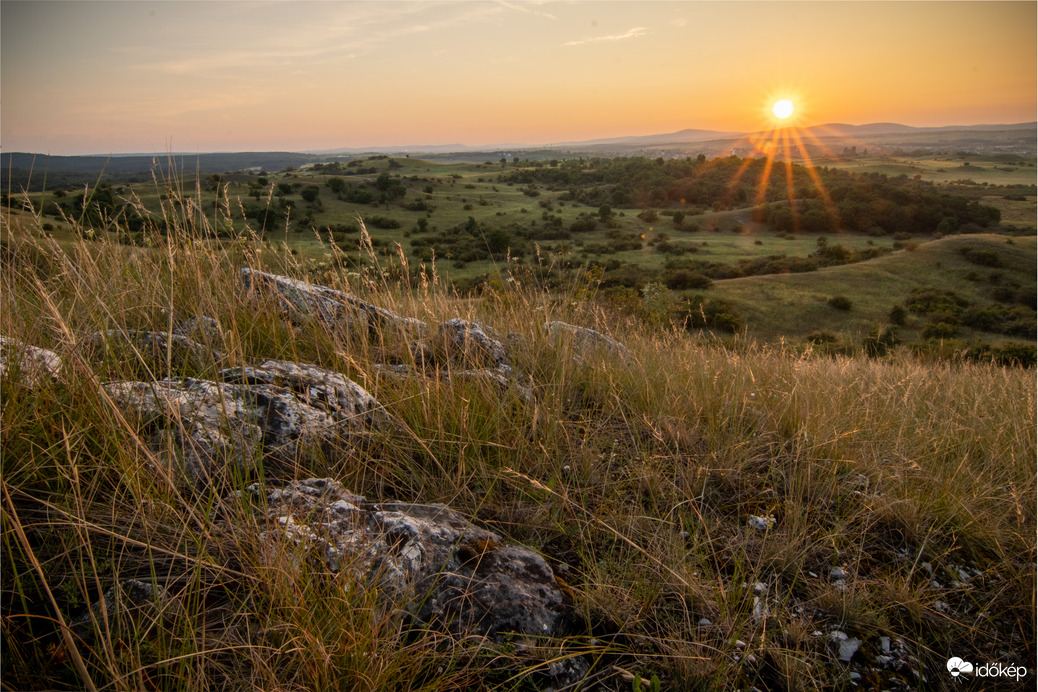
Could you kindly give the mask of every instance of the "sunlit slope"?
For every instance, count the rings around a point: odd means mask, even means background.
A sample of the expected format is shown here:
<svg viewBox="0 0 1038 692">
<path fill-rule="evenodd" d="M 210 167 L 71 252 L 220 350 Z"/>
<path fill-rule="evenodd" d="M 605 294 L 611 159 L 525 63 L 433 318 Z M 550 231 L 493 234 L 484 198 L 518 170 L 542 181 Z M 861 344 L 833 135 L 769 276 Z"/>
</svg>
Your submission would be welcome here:
<svg viewBox="0 0 1038 692">
<path fill-rule="evenodd" d="M 990 303 L 995 285 L 1034 289 L 1036 281 L 1036 238 L 980 234 L 950 237 L 921 244 L 913 250 L 904 250 L 866 262 L 822 269 L 816 272 L 750 277 L 715 282 L 710 291 L 711 296 L 734 302 L 752 337 L 766 341 L 795 340 L 820 329 L 864 335 L 875 326 L 889 323 L 888 315 L 893 305 L 902 303 L 913 288 L 928 287 L 954 291 L 970 301 Z M 850 311 L 835 310 L 827 301 L 836 295 L 846 296 L 853 303 Z M 969 253 L 975 260 L 978 253 L 992 253 L 998 266 L 978 265 L 963 253 Z M 922 321 L 911 316 L 902 331 L 909 337 L 922 327 Z"/>
</svg>

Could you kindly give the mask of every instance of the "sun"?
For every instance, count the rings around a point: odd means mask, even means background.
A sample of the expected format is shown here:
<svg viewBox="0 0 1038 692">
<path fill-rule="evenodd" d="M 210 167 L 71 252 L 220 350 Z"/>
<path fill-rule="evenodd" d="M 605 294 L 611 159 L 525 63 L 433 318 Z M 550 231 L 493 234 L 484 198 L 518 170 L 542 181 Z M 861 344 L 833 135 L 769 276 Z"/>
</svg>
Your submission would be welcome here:
<svg viewBox="0 0 1038 692">
<path fill-rule="evenodd" d="M 794 112 L 794 104 L 792 100 L 788 99 L 780 99 L 775 102 L 772 107 L 772 112 L 775 117 L 780 120 L 785 120 L 792 116 Z"/>
</svg>

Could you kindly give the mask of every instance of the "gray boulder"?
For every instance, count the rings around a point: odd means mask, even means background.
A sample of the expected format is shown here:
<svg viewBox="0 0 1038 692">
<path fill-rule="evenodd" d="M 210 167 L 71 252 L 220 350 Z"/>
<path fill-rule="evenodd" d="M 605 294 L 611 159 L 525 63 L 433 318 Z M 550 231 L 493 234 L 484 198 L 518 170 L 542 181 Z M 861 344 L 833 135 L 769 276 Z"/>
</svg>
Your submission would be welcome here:
<svg viewBox="0 0 1038 692">
<path fill-rule="evenodd" d="M 153 430 L 152 442 L 158 447 L 169 434 L 183 460 L 186 476 L 198 483 L 220 478 L 229 470 L 248 471 L 253 468 L 255 455 L 260 452 L 290 461 L 307 447 L 333 439 L 341 440 L 389 421 L 389 414 L 366 390 L 340 374 L 316 366 L 278 361 L 268 361 L 257 367 L 225 369 L 219 376 L 226 382 L 214 382 L 189 378 L 168 379 L 153 383 L 119 382 L 105 384 L 104 388 L 117 404 L 149 419 Z"/>
<path fill-rule="evenodd" d="M 465 369 L 500 368 L 510 368 L 505 348 L 501 341 L 492 336 L 489 329 L 479 322 L 471 322 L 457 317 L 440 324 L 433 339 L 432 350 L 439 363 L 452 362 L 462 365 Z"/>
<path fill-rule="evenodd" d="M 324 412 L 338 423 L 345 423 L 355 428 L 378 427 L 390 420 L 389 415 L 378 401 L 360 385 L 341 374 L 315 365 L 279 360 L 267 360 L 257 366 L 231 368 L 220 371 L 219 378 L 224 382 L 241 384 L 253 387 L 262 386 L 280 387 L 289 390 L 297 401 Z"/>
<path fill-rule="evenodd" d="M 544 326 L 546 331 L 557 338 L 565 335 L 572 340 L 572 345 L 575 359 L 580 362 L 596 352 L 608 354 L 626 361 L 632 361 L 632 356 L 626 346 L 611 337 L 589 328 L 574 325 L 559 321 L 549 321 Z"/>
<path fill-rule="evenodd" d="M 102 386 L 119 407 L 133 411 L 147 421 L 153 447 L 163 449 L 167 434 L 182 460 L 183 469 L 188 478 L 197 483 L 221 477 L 229 470 L 244 472 L 253 469 L 255 453 L 263 446 L 264 434 L 254 403 L 241 395 L 240 388 L 208 381 L 185 378 L 162 380 L 154 383 L 136 382 L 111 382 Z"/>
<path fill-rule="evenodd" d="M 202 342 L 217 344 L 224 340 L 224 332 L 218 321 L 212 318 L 204 316 L 195 316 L 183 322 L 173 329 L 173 334 L 184 336 Z"/>
<path fill-rule="evenodd" d="M 35 387 L 49 379 L 56 379 L 62 371 L 63 367 L 62 359 L 52 351 L 25 344 L 15 339 L 0 336 L 0 375 L 7 377 L 16 371 L 23 382 L 30 387 Z"/>
<path fill-rule="evenodd" d="M 541 637 L 565 634 L 572 624 L 571 600 L 548 564 L 535 551 L 505 543 L 501 536 L 474 525 L 447 506 L 401 503 L 370 504 L 332 479 L 306 479 L 272 491 L 256 483 L 244 492 L 271 521 L 272 530 L 268 533 L 309 547 L 331 572 L 349 570 L 355 577 L 386 595 L 389 607 L 400 607 L 423 624 L 434 625 L 458 636 L 514 633 Z"/>
<path fill-rule="evenodd" d="M 291 278 L 267 273 L 244 267 L 241 271 L 242 282 L 247 290 L 273 290 L 277 295 L 282 306 L 294 320 L 304 320 L 308 318 L 315 318 L 329 325 L 339 326 L 348 330 L 377 331 L 387 328 L 398 329 L 408 334 L 424 335 L 428 330 L 426 323 L 417 319 L 403 316 L 363 300 L 349 293 Z"/>
</svg>

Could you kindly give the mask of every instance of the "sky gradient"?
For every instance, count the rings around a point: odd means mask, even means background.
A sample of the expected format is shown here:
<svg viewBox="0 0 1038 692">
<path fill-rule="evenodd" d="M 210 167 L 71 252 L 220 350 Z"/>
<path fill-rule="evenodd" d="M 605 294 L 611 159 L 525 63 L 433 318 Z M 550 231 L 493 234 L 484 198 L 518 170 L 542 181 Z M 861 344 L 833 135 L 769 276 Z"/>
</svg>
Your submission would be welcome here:
<svg viewBox="0 0 1038 692">
<path fill-rule="evenodd" d="M 0 1 L 0 146 L 5 151 L 71 154 L 302 150 L 395 145 L 549 144 L 605 137 L 657 134 L 692 128 L 742 132 L 770 127 L 772 102 L 790 97 L 796 105 L 795 124 L 896 122 L 918 126 L 1029 122 L 1037 119 L 1036 2 L 522 2 L 518 1 L 380 2 L 28 2 Z"/>
</svg>

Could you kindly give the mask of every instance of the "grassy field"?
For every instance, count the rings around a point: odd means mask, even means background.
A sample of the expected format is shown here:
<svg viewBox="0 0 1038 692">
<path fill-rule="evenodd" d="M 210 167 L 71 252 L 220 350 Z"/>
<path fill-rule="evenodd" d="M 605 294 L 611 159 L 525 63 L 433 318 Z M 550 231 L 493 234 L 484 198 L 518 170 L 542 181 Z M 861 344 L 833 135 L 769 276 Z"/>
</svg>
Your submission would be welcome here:
<svg viewBox="0 0 1038 692">
<path fill-rule="evenodd" d="M 157 247 L 117 245 L 115 231 L 100 240 L 47 240 L 43 228 L 3 216 L 0 333 L 57 352 L 67 364 L 58 378 L 33 384 L 15 372 L 4 378 L 0 446 L 3 450 L 3 679 L 8 689 L 534 689 L 535 675 L 552 661 L 585 656 L 599 689 L 632 689 L 632 677 L 659 679 L 662 689 L 959 689 L 944 665 L 950 657 L 1028 667 L 1019 689 L 1031 689 L 1035 670 L 1036 388 L 1033 371 L 983 364 L 921 360 L 902 350 L 881 358 L 828 356 L 675 330 L 593 299 L 594 285 L 578 281 L 554 294 L 509 282 L 460 299 L 434 274 L 420 290 L 406 290 L 369 268 L 351 276 L 270 246 L 205 240 L 206 226 L 169 208 L 171 231 Z M 141 361 L 99 359 L 87 348 L 92 332 L 119 327 L 165 330 L 177 320 L 202 315 L 216 318 L 226 331 L 219 345 L 233 366 L 286 357 L 340 371 L 370 390 L 400 424 L 367 446 L 304 450 L 294 459 L 232 481 L 226 492 L 258 480 L 272 488 L 292 478 L 332 477 L 373 501 L 443 502 L 511 540 L 540 551 L 572 589 L 582 632 L 556 641 L 453 640 L 434 630 L 409 629 L 375 594 L 315 567 L 302 567 L 292 549 L 271 547 L 262 522 L 220 523 L 227 493 L 188 487 L 171 475 L 141 428 L 103 396 L 100 382 L 141 377 Z M 243 300 L 235 278 L 241 265 L 308 278 L 433 323 L 455 317 L 479 319 L 501 334 L 516 333 L 510 355 L 518 378 L 532 386 L 532 400 L 502 395 L 498 387 L 465 381 L 386 378 L 375 367 L 393 334 L 361 339 L 318 321 L 292 328 L 272 308 Z M 961 245 L 1034 262 L 1034 238 L 961 237 L 930 243 L 871 262 L 804 275 L 718 282 L 717 290 L 745 302 L 817 299 L 858 282 L 850 320 L 869 319 L 918 283 L 963 271 Z M 153 626 L 129 634 L 103 625 L 74 636 L 64 628 L 111 584 L 130 577 L 164 587 L 169 596 Z M 553 318 L 592 327 L 622 340 L 633 354 L 629 364 L 603 355 L 579 364 L 539 326 Z M 166 362 L 145 377 L 213 377 L 216 365 Z M 860 643 L 848 662 L 840 659 L 837 632 Z"/>
<path fill-rule="evenodd" d="M 491 281 L 500 281 L 521 265 L 531 266 L 542 282 L 550 273 L 552 286 L 571 283 L 590 266 L 602 267 L 604 285 L 624 285 L 634 293 L 666 280 L 683 267 L 702 272 L 700 265 L 736 267 L 741 263 L 811 257 L 827 244 L 855 252 L 892 253 L 865 262 L 804 273 L 719 281 L 707 292 L 675 289 L 662 302 L 673 305 L 705 295 L 731 300 L 745 337 L 768 343 L 801 343 L 820 330 L 834 332 L 847 344 L 859 344 L 866 333 L 887 323 L 888 312 L 915 287 L 960 291 L 974 301 L 989 301 L 995 288 L 987 268 L 970 265 L 963 256 L 940 256 L 937 247 L 960 248 L 978 243 L 993 246 L 1003 266 L 997 270 L 1015 290 L 1035 287 L 1033 260 L 1023 250 L 1034 245 L 1033 235 L 1001 240 L 989 235 L 932 245 L 930 234 L 869 235 L 840 231 L 822 236 L 816 233 L 777 233 L 754 219 L 753 208 L 717 211 L 683 204 L 648 216 L 635 209 L 603 209 L 572 201 L 567 191 L 508 182 L 501 177 L 525 168 L 529 161 L 439 162 L 378 156 L 342 164 L 268 173 L 261 171 L 117 185 L 112 190 L 113 208 L 129 203 L 123 214 L 142 212 L 165 223 L 188 223 L 222 239 L 223 246 L 261 254 L 287 246 L 300 261 L 327 267 L 340 262 L 357 269 L 368 259 L 357 221 L 365 220 L 374 253 L 382 264 L 404 258 L 412 272 L 435 267 L 439 279 L 467 291 Z M 916 156 L 846 158 L 833 164 L 856 171 L 911 176 L 941 182 L 957 195 L 999 208 L 1004 226 L 1016 235 L 1034 233 L 1035 199 L 1033 163 L 1014 157 L 921 154 Z M 75 242 L 75 191 L 54 191 L 24 197 L 43 217 L 19 210 L 19 197 L 7 214 L 11 230 L 31 237 L 38 226 L 60 243 Z M 151 242 L 124 220 L 105 230 L 100 222 L 90 234 L 132 244 Z M 1005 337 L 966 328 L 951 352 L 977 344 L 1001 346 Z M 919 342 L 926 319 L 903 324 L 902 341 Z M 855 306 L 851 311 L 833 310 L 825 301 L 842 294 Z M 1017 242 L 1020 252 L 1001 253 L 1000 242 Z M 568 229 L 590 219 L 594 229 L 577 233 Z M 446 241 L 466 238 L 457 248 Z M 960 177 L 967 168 L 973 181 Z M 685 214 L 677 224 L 673 212 Z M 905 253 L 906 244 L 920 250 Z"/>
<path fill-rule="evenodd" d="M 906 175 L 910 177 L 919 176 L 924 180 L 946 183 L 968 180 L 976 184 L 994 186 L 1019 185 L 1035 185 L 1038 174 L 1034 159 L 1015 155 L 997 156 L 984 156 L 965 153 L 940 155 L 929 154 L 866 156 L 820 162 L 820 165 L 830 165 L 856 172 L 880 173 L 891 176 Z"/>
<path fill-rule="evenodd" d="M 983 234 L 974 236 L 955 236 L 926 243 L 866 262 L 822 269 L 812 273 L 749 277 L 716 282 L 710 293 L 735 302 L 755 334 L 766 341 L 805 334 L 824 325 L 831 330 L 852 335 L 859 340 L 877 325 L 889 324 L 890 309 L 904 302 L 913 289 L 936 288 L 955 291 L 971 301 L 989 300 L 992 292 L 991 274 L 995 273 L 1008 284 L 1033 289 L 1036 271 L 1036 240 L 1033 236 L 1014 238 Z M 969 261 L 964 253 L 969 250 L 991 252 L 1001 269 L 983 268 Z M 853 302 L 850 310 L 835 309 L 826 302 L 835 295 L 845 295 Z M 922 320 L 915 319 L 902 326 L 906 338 L 915 339 L 922 326 Z"/>
</svg>

